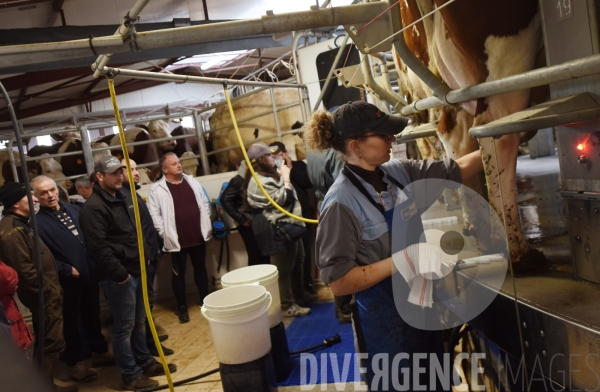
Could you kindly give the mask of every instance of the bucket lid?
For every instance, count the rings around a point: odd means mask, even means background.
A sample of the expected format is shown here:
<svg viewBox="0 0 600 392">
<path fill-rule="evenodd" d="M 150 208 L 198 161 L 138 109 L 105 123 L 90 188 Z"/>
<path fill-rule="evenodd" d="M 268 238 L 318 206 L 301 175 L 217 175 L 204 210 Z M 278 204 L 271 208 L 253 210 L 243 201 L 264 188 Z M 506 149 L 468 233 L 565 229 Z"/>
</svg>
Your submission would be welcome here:
<svg viewBox="0 0 600 392">
<path fill-rule="evenodd" d="M 223 312 L 227 313 L 249 308 L 264 302 L 266 297 L 268 296 L 266 289 L 262 286 L 258 285 L 243 285 L 241 286 L 227 287 L 208 295 L 203 302 L 203 308 L 211 312 Z"/>
<path fill-rule="evenodd" d="M 263 265 L 258 265 L 243 267 L 227 273 L 221 277 L 221 281 L 223 285 L 230 286 L 234 286 L 252 284 L 256 283 L 263 284 L 270 281 L 278 276 L 278 271 L 276 266 L 267 264 L 261 264 Z"/>
</svg>

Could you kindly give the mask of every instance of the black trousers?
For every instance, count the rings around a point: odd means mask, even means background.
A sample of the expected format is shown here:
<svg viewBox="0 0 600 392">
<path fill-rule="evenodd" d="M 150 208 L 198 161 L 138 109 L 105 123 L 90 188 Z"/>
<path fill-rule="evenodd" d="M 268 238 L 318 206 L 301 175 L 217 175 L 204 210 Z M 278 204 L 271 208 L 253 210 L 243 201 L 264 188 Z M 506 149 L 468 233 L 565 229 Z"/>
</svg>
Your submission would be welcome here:
<svg viewBox="0 0 600 392">
<path fill-rule="evenodd" d="M 239 225 L 237 229 L 242 238 L 247 252 L 248 258 L 248 264 L 249 266 L 261 264 L 270 264 L 270 256 L 263 256 L 253 233 L 251 226 L 243 226 Z"/>
<path fill-rule="evenodd" d="M 148 296 L 149 306 L 151 310 L 153 309 L 154 297 L 154 283 L 156 271 L 158 260 L 151 260 L 149 264 L 146 265 L 147 285 Z M 147 318 L 145 323 L 146 331 L 146 341 L 148 346 L 150 347 L 154 346 L 154 342 L 149 323 Z"/>
<path fill-rule="evenodd" d="M 314 225 L 310 224 L 306 224 L 306 233 L 302 237 L 304 249 L 303 277 L 303 285 L 305 290 L 310 291 L 316 292 L 313 287 L 313 278 L 312 273 L 314 264 L 312 260 L 312 252 L 311 252 L 314 229 Z"/>
<path fill-rule="evenodd" d="M 63 317 L 64 321 L 63 328 L 66 347 L 62 357 L 70 367 L 79 362 L 88 359 L 92 352 L 97 353 L 104 353 L 108 351 L 108 344 L 102 332 L 102 327 L 100 318 L 99 287 L 97 283 L 89 285 L 78 285 L 63 288 Z"/>
<path fill-rule="evenodd" d="M 198 246 L 180 249 L 181 251 L 171 253 L 173 270 L 172 283 L 173 290 L 179 307 L 187 307 L 186 296 L 186 286 L 185 277 L 187 257 L 189 255 L 194 271 L 194 280 L 199 292 L 200 298 L 200 304 L 203 304 L 203 300 L 208 294 L 208 277 L 205 264 L 206 254 L 206 245 L 204 244 Z"/>
</svg>

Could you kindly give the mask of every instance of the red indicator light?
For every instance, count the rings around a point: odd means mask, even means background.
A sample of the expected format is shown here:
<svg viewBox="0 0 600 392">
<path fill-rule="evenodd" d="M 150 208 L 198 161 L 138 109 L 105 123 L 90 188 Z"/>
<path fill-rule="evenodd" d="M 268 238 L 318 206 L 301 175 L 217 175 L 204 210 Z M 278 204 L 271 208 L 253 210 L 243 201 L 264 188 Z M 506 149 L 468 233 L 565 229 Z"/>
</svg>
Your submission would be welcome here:
<svg viewBox="0 0 600 392">
<path fill-rule="evenodd" d="M 582 151 L 585 149 L 585 144 L 581 143 L 577 145 L 577 150 Z"/>
</svg>

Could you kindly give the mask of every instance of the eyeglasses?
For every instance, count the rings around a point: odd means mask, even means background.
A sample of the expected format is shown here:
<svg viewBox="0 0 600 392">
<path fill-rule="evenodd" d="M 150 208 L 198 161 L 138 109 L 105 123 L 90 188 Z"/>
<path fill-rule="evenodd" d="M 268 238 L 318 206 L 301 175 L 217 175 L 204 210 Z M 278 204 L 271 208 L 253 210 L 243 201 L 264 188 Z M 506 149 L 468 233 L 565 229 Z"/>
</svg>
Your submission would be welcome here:
<svg viewBox="0 0 600 392">
<path fill-rule="evenodd" d="M 378 137 L 384 141 L 387 142 L 391 140 L 395 140 L 395 135 L 391 135 L 373 134 L 369 134 L 371 135 L 367 135 L 361 136 L 365 138 L 372 137 Z"/>
</svg>

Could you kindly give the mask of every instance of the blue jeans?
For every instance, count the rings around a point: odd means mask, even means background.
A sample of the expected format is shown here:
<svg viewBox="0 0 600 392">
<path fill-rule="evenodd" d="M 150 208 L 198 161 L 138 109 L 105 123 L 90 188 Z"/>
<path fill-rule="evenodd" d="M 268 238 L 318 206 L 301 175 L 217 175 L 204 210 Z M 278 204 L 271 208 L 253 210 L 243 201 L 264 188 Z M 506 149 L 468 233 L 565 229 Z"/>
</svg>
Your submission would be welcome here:
<svg viewBox="0 0 600 392">
<path fill-rule="evenodd" d="M 141 278 L 132 276 L 123 284 L 119 284 L 109 279 L 99 283 L 109 303 L 114 321 L 112 332 L 113 336 L 113 347 L 115 362 L 125 382 L 132 380 L 142 373 L 142 368 L 154 362 L 154 358 L 150 354 L 146 345 L 145 334 L 145 323 L 146 315 L 143 300 Z"/>
</svg>

